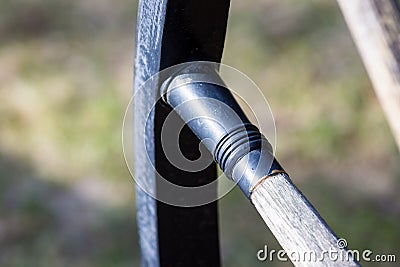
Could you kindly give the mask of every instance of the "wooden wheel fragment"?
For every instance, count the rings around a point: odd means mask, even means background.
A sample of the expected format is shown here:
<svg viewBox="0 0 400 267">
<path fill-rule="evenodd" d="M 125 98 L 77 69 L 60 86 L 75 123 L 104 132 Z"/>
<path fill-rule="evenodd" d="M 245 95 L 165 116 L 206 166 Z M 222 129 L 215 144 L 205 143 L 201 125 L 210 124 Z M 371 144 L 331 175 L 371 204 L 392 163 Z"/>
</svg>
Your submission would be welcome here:
<svg viewBox="0 0 400 267">
<path fill-rule="evenodd" d="M 211 115 L 206 104 L 198 102 L 190 112 L 177 112 L 173 109 L 180 103 L 172 98 L 160 99 L 160 90 L 148 90 L 136 103 L 139 107 L 135 113 L 135 139 L 139 145 L 135 146 L 135 175 L 146 181 L 146 185 L 158 194 L 163 194 L 158 186 L 158 175 L 171 182 L 193 188 L 216 180 L 216 163 L 212 164 L 203 170 L 195 172 L 184 171 L 171 164 L 162 150 L 161 132 L 165 118 L 171 113 L 175 113 L 175 120 L 187 123 L 181 134 L 181 149 L 188 158 L 193 158 L 198 152 L 199 138 L 215 138 L 216 147 L 207 147 L 210 158 L 214 158 L 228 176 L 237 182 L 290 257 L 290 252 L 307 253 L 313 252 L 318 258 L 316 262 L 296 261 L 291 258 L 296 266 L 359 266 L 352 255 L 347 253 L 346 247 L 338 246 L 339 240 L 313 207 L 291 181 L 288 175 L 273 157 L 268 168 L 261 164 L 263 160 L 271 157 L 271 151 L 260 146 L 267 140 L 250 123 L 244 115 L 239 114 L 244 129 L 239 133 L 247 133 L 247 139 L 235 139 L 238 132 L 232 132 L 232 127 L 227 130 L 226 136 L 217 136 L 214 131 L 200 130 L 190 123 L 193 114 L 200 116 Z M 140 86 L 153 75 L 164 69 L 180 63 L 202 61 L 220 62 L 224 43 L 229 7 L 229 0 L 139 0 L 135 62 L 135 90 L 139 90 Z M 217 201 L 199 207 L 177 207 L 162 202 L 146 194 L 142 187 L 137 186 L 138 223 L 143 266 L 220 266 Z M 396 105 L 399 99 L 398 80 L 393 78 L 397 72 L 397 64 L 398 49 L 397 39 L 389 39 L 381 34 L 373 44 L 390 44 L 394 47 L 389 54 L 374 56 L 372 61 L 367 55 L 365 61 L 376 87 L 384 87 L 379 81 L 386 76 L 384 89 L 398 88 L 392 92 L 390 108 L 384 107 L 398 138 L 399 132 L 393 114 L 399 115 Z M 240 113 L 241 109 L 223 88 L 203 82 L 200 86 L 194 83 L 178 84 L 177 99 L 195 101 L 204 96 L 224 101 Z M 348 7 L 357 1 L 339 1 L 357 41 L 362 39 L 364 35 L 352 26 L 353 14 Z M 333 250 L 348 256 L 337 259 L 321 256 L 327 251 Z M 378 74 L 372 66 L 377 58 L 381 59 L 382 67 Z M 148 116 L 139 111 L 155 104 L 155 110 Z M 248 164 L 240 165 L 244 158 L 257 165 L 252 169 L 248 169 Z M 362 42 L 360 49 L 362 55 L 369 51 L 370 47 Z M 246 147 L 249 151 L 229 149 L 233 144 Z M 232 122 L 229 118 L 216 117 L 222 124 Z M 152 165 L 141 159 L 145 154 L 150 157 Z M 380 29 L 398 29 L 390 23 Z M 185 75 L 198 75 L 190 70 Z M 379 1 L 367 0 L 370 5 Z M 236 169 L 242 170 L 241 176 L 237 174 Z M 388 98 L 383 92 L 381 98 Z M 380 14 L 388 12 L 385 8 Z M 200 75 L 210 75 L 206 72 Z"/>
</svg>

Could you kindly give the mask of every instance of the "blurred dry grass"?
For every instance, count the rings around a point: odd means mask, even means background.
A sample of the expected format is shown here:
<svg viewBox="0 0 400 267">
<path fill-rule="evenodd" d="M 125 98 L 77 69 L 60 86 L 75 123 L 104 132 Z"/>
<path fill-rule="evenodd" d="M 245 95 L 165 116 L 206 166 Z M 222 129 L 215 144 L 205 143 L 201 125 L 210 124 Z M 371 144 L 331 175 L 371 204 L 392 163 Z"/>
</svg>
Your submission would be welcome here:
<svg viewBox="0 0 400 267">
<path fill-rule="evenodd" d="M 88 1 L 2 0 L 0 7 L 0 266 L 138 266 L 139 258 L 134 211 L 134 188 L 122 157 L 120 136 L 123 113 L 131 95 L 136 1 Z M 399 195 L 400 159 L 388 127 L 337 7 L 333 1 L 255 0 L 250 4 L 243 1 L 233 1 L 223 62 L 246 73 L 263 89 L 276 118 L 278 138 L 277 153 L 279 159 L 296 182 L 339 235 L 347 239 L 351 248 L 370 249 L 377 253 L 398 253 L 400 246 L 400 199 Z M 266 244 L 274 249 L 278 246 L 239 191 L 235 190 L 221 201 L 221 241 L 225 266 L 260 266 L 266 264 L 257 262 L 256 253 Z M 283 263 L 274 266 L 288 266 Z"/>
</svg>

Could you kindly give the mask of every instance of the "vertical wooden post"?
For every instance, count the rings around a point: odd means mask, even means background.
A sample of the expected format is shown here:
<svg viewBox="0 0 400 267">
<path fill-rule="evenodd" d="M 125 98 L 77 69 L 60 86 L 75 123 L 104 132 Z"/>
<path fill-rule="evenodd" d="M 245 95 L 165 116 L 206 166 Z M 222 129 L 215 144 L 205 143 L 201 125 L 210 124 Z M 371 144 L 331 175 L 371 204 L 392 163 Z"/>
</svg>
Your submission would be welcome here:
<svg viewBox="0 0 400 267">
<path fill-rule="evenodd" d="M 134 85 L 136 91 L 148 79 L 153 75 L 162 70 L 173 65 L 190 61 L 209 61 L 220 62 L 222 55 L 229 8 L 229 0 L 139 0 L 135 62 L 135 74 Z M 220 266 L 218 232 L 218 222 L 217 203 L 215 202 L 198 207 L 178 207 L 169 205 L 156 200 L 137 187 L 137 216 L 142 257 L 142 266 Z M 161 132 L 163 121 L 172 110 L 169 106 L 160 101 L 156 103 L 155 111 L 148 117 L 140 112 L 140 108 L 150 107 L 156 102 L 158 90 L 141 93 L 142 99 L 136 99 L 139 109 L 135 117 L 135 164 L 135 176 L 146 181 L 146 186 L 157 192 L 157 174 L 147 161 L 140 160 L 147 154 L 151 159 L 158 173 L 165 179 L 176 184 L 188 186 L 196 186 L 213 181 L 217 176 L 215 163 L 200 172 L 190 172 L 178 169 L 169 162 L 163 152 L 161 141 Z M 195 135 L 186 127 L 181 134 L 181 150 L 189 158 L 197 153 L 199 141 Z M 145 127 L 147 128 L 146 134 L 142 135 Z"/>
</svg>

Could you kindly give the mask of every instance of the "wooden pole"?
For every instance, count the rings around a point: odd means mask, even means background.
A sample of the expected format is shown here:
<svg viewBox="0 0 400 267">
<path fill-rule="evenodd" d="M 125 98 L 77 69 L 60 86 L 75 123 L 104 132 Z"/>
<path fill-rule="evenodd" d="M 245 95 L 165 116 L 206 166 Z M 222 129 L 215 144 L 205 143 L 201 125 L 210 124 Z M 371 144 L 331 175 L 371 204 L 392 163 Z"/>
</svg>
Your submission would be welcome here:
<svg viewBox="0 0 400 267">
<path fill-rule="evenodd" d="M 400 150 L 400 23 L 400 18 L 399 5 L 396 0 L 337 0 L 365 66 L 373 85 L 379 100 L 393 133 L 398 146 Z"/>
<path fill-rule="evenodd" d="M 209 140 L 207 147 L 227 177 L 236 182 L 243 192 L 252 202 L 295 266 L 336 266 L 359 266 L 353 256 L 333 233 L 314 208 L 294 185 L 278 162 L 274 158 L 270 144 L 254 125 L 252 125 L 234 98 L 230 91 L 220 84 L 212 83 L 207 81 L 217 81 L 217 72 L 208 69 L 200 63 L 193 63 L 193 67 L 188 67 L 180 73 L 175 74 L 173 78 L 166 80 L 161 89 L 164 100 L 170 105 L 197 136 L 202 140 Z"/>
<path fill-rule="evenodd" d="M 284 250 L 295 266 L 301 267 L 312 266 L 346 267 L 359 265 L 354 259 L 352 254 L 347 251 L 346 244 L 342 244 L 302 193 L 293 184 L 286 173 L 282 172 L 268 176 L 263 179 L 255 186 L 250 195 L 250 199 L 261 216 Z"/>
</svg>

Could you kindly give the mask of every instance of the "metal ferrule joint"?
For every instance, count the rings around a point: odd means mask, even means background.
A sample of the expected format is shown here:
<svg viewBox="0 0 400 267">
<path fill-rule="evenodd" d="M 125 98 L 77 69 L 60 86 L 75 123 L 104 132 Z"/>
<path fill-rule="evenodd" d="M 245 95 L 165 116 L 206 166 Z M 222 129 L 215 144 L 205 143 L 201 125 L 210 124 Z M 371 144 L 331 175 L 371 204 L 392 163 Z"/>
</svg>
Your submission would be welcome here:
<svg viewBox="0 0 400 267">
<path fill-rule="evenodd" d="M 215 160 L 228 178 L 236 182 L 245 194 L 249 196 L 252 188 L 259 180 L 270 174 L 274 160 L 272 147 L 264 136 L 248 119 L 236 101 L 229 89 L 228 90 L 215 69 L 207 68 L 198 68 L 194 66 L 183 70 L 177 74 L 168 78 L 162 85 L 160 92 L 165 102 L 171 105 L 174 109 L 214 156 Z"/>
</svg>

